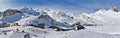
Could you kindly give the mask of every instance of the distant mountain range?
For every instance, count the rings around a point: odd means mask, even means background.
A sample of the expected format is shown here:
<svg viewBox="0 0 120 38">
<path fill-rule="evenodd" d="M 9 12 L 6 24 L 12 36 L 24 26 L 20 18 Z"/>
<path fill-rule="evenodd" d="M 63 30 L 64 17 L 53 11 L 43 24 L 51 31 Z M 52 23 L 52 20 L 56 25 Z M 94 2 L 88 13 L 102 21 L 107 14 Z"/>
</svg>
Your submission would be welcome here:
<svg viewBox="0 0 120 38">
<path fill-rule="evenodd" d="M 0 12 L 0 38 L 91 38 L 89 37 L 94 38 L 113 38 L 117 37 L 119 38 L 117 34 L 119 34 L 120 30 L 119 29 L 120 21 L 118 20 L 120 20 L 119 16 L 120 18 L 120 13 L 118 9 L 116 7 L 112 7 L 106 10 L 107 9 L 101 9 L 97 11 L 94 13 L 88 13 L 90 14 L 86 13 L 79 14 L 73 13 L 65 13 L 59 10 L 55 10 L 46 8 L 45 10 L 35 11 L 37 10 L 28 7 L 24 7 L 20 9 L 9 9 L 3 12 Z M 92 27 L 89 27 L 90 26 Z"/>
</svg>

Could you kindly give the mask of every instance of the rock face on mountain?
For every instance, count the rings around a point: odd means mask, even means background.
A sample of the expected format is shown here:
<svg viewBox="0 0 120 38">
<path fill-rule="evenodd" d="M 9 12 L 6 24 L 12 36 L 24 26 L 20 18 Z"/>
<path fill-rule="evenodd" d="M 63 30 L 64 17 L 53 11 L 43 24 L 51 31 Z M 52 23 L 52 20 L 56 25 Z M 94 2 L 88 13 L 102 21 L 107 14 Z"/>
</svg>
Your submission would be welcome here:
<svg viewBox="0 0 120 38">
<path fill-rule="evenodd" d="M 14 10 L 10 9 L 12 10 L 9 9 L 5 11 L 4 10 L 2 21 L 4 22 L 11 23 L 19 20 L 23 15 L 21 11 L 17 10 Z"/>
<path fill-rule="evenodd" d="M 9 9 L 3 12 L 4 13 L 3 16 L 8 16 L 19 13 L 23 13 L 21 11 L 17 10 L 11 10 Z"/>
<path fill-rule="evenodd" d="M 3 12 L 3 16 L 2 20 L 3 22 L 12 23 L 17 21 L 20 20 L 20 19 L 25 17 L 26 18 L 30 16 L 30 15 L 37 16 L 40 14 L 40 13 L 31 8 L 25 7 L 23 8 L 22 8 L 18 10 L 14 9 L 16 10 L 10 9 L 9 9 Z"/>
<path fill-rule="evenodd" d="M 109 9 L 114 11 L 115 12 L 119 12 L 119 10 L 114 6 L 110 7 Z"/>
</svg>

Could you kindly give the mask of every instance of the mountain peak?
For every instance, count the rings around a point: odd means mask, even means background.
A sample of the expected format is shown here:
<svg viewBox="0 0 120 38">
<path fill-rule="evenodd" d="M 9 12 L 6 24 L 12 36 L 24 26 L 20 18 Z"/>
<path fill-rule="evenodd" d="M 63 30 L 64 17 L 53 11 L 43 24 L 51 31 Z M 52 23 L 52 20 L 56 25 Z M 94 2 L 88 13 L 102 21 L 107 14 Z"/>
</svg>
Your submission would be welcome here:
<svg viewBox="0 0 120 38">
<path fill-rule="evenodd" d="M 32 8 L 26 7 L 24 7 L 20 9 L 22 12 L 33 12 L 34 10 Z"/>
<path fill-rule="evenodd" d="M 3 16 L 7 16 L 12 15 L 18 13 L 23 13 L 21 11 L 17 10 L 7 9 L 9 10 L 4 11 L 4 12 Z"/>
<path fill-rule="evenodd" d="M 118 8 L 114 6 L 110 7 L 109 10 L 111 10 L 115 12 L 119 12 Z"/>
<path fill-rule="evenodd" d="M 21 12 L 26 13 L 37 16 L 38 14 L 39 16 L 39 12 L 36 11 L 30 7 L 31 8 L 27 7 L 24 7 L 20 9 Z"/>
<path fill-rule="evenodd" d="M 94 13 L 103 13 L 107 10 L 103 8 L 100 9 Z"/>
</svg>

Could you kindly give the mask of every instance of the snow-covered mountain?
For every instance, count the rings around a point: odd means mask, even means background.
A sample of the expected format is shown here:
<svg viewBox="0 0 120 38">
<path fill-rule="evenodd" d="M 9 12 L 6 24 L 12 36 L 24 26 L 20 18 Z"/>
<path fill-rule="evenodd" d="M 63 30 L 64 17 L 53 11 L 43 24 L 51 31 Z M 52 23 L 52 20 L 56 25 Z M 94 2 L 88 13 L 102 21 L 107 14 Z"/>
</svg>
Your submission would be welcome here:
<svg viewBox="0 0 120 38">
<path fill-rule="evenodd" d="M 4 10 L 2 17 L 1 21 L 2 20 L 4 22 L 6 22 L 11 23 L 19 20 L 19 18 L 20 20 L 23 15 L 20 11 L 16 10 L 9 9 L 5 11 Z"/>
<path fill-rule="evenodd" d="M 60 11 L 61 10 L 57 10 L 47 9 L 43 11 L 46 12 L 49 16 L 57 21 L 64 23 L 67 23 L 71 25 L 72 24 L 76 22 L 77 22 L 74 18 L 74 17 L 69 15 L 65 13 Z M 70 20 L 72 21 L 69 21 Z"/>
<path fill-rule="evenodd" d="M 0 19 L 0 25 L 2 26 L 7 23 L 7 24 L 11 24 L 9 25 L 16 23 L 17 23 L 21 26 L 13 26 L 2 28 L 0 28 L 0 38 L 91 38 L 89 37 L 94 38 L 120 38 L 120 29 L 119 31 L 120 23 L 119 25 L 120 21 L 119 22 L 120 18 L 120 14 L 119 10 L 115 7 L 112 7 L 106 10 L 107 9 L 101 9 L 97 11 L 94 13 L 89 13 L 91 14 L 86 13 L 78 14 L 80 15 L 73 13 L 65 13 L 59 10 L 47 9 L 39 11 L 39 12 L 34 9 L 25 7 L 24 8 L 18 9 L 10 9 L 0 13 L 1 14 Z M 61 28 L 73 28 L 75 27 L 70 26 L 75 24 L 77 25 L 81 25 L 85 27 L 87 29 L 79 30 L 75 30 L 77 31 L 72 30 L 68 31 L 58 31 L 52 30 L 49 28 L 42 29 L 37 27 L 30 26 L 28 25 L 33 25 L 37 26 L 38 25 L 41 24 L 47 27 L 52 26 L 57 26 Z M 78 24 L 76 24 L 77 22 Z"/>
<path fill-rule="evenodd" d="M 1 18 L 3 18 L 1 20 L 6 23 L 12 23 L 18 21 L 23 18 L 29 17 L 31 15 L 38 16 L 39 14 L 40 13 L 36 11 L 31 8 L 23 7 L 25 8 L 17 9 L 9 9 L 3 12 L 2 14 L 3 14 Z"/>
<path fill-rule="evenodd" d="M 111 9 L 105 10 L 106 9 L 101 9 L 97 11 L 94 13 L 88 14 L 84 13 L 80 15 L 77 17 L 75 18 L 79 20 L 81 19 L 83 22 L 90 24 L 95 24 L 108 25 L 119 25 L 120 23 L 119 24 L 120 21 L 116 21 L 119 20 L 120 20 L 119 16 L 120 17 L 119 13 L 120 15 L 120 12 L 113 11 L 115 10 L 113 9 L 109 8 Z"/>
<path fill-rule="evenodd" d="M 40 13 L 35 10 L 31 8 L 25 7 L 23 8 L 22 8 L 19 10 L 23 13 L 26 13 L 32 15 L 38 16 L 39 14 Z"/>
<path fill-rule="evenodd" d="M 45 24 L 45 26 L 54 26 L 52 25 L 56 26 L 65 27 L 70 27 L 70 25 L 68 24 L 63 23 L 59 22 L 52 18 L 48 15 L 46 14 L 41 14 L 43 15 L 35 16 L 31 15 L 27 18 L 20 19 L 20 20 L 15 23 L 19 23 L 21 25 L 27 25 L 31 24 L 36 25 L 41 24 Z"/>
</svg>

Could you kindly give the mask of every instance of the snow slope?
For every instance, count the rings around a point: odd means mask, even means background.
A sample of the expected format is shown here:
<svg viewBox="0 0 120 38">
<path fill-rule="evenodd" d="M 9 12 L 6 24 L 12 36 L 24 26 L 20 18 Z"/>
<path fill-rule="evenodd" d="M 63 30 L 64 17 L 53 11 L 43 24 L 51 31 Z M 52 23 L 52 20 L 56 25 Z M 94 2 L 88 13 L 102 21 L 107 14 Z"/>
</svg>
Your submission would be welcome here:
<svg viewBox="0 0 120 38">
<path fill-rule="evenodd" d="M 77 22 L 74 18 L 74 17 L 66 14 L 58 10 L 46 9 L 48 10 L 44 10 L 44 12 L 46 12 L 49 16 L 57 21 L 64 23 L 67 23 L 71 25 L 72 24 Z"/>
<path fill-rule="evenodd" d="M 22 26 L 18 27 L 20 26 L 16 26 L 14 27 L 1 28 L 0 31 L 0 38 L 17 38 L 15 37 L 20 38 L 24 38 L 26 34 L 30 34 L 27 36 L 30 38 L 119 38 L 120 36 L 119 34 L 111 34 L 103 33 L 95 32 L 91 30 L 86 30 L 72 31 L 73 30 L 69 31 L 64 31 L 66 32 L 62 31 L 57 31 L 59 32 L 55 31 L 46 29 L 42 29 L 29 26 Z M 18 29 L 20 30 L 17 30 Z M 24 31 L 24 32 L 23 33 L 23 31 Z"/>
<path fill-rule="evenodd" d="M 31 8 L 25 7 L 23 8 L 21 8 L 20 11 L 24 13 L 27 13 L 31 15 L 38 16 L 39 14 L 40 13 Z"/>
<path fill-rule="evenodd" d="M 119 13 L 120 14 L 120 12 L 114 12 L 113 10 L 110 10 L 110 9 L 109 10 L 100 10 L 94 13 L 91 13 L 91 14 L 86 14 L 86 13 L 82 14 L 77 17 L 76 17 L 78 20 L 80 19 L 81 20 L 84 22 L 90 24 L 92 23 L 92 24 L 98 24 L 98 26 L 95 26 L 95 27 L 90 27 L 90 28 L 88 28 L 86 27 L 87 29 L 85 30 L 94 32 L 102 34 L 102 35 L 98 35 L 97 38 L 119 38 L 119 33 L 120 33 L 119 27 L 120 27 L 120 21 L 119 20 L 120 20 L 119 16 L 120 17 Z M 84 32 L 81 37 L 83 37 L 83 38 L 88 38 L 89 36 L 87 36 L 87 34 L 84 35 Z M 97 34 L 95 34 L 95 36 L 92 37 L 95 38 Z M 77 35 L 79 35 L 79 34 L 75 34 L 76 37 L 77 37 Z M 93 35 L 94 33 L 92 33 Z M 102 35 L 104 35 L 103 37 Z M 108 35 L 107 37 L 106 35 Z M 101 36 L 101 37 L 98 37 Z M 81 34 L 80 34 L 81 35 Z M 71 35 L 72 36 L 72 35 Z M 109 36 L 110 35 L 110 36 Z M 84 37 L 85 36 L 85 37 Z"/>
<path fill-rule="evenodd" d="M 9 16 L 7 16 L 3 17 L 2 21 L 5 22 L 15 22 L 20 24 L 22 26 L 16 26 L 10 27 L 0 28 L 0 38 L 120 38 L 120 29 L 119 31 L 120 23 L 119 25 L 120 21 L 119 21 L 120 19 L 120 12 L 116 12 L 111 9 L 107 10 L 102 10 L 104 9 L 99 10 L 94 13 L 89 13 L 91 14 L 84 13 L 79 15 L 71 13 L 71 14 L 64 13 L 60 11 L 56 10 L 49 9 L 43 10 L 40 12 L 39 11 L 39 15 L 36 11 L 33 10 L 35 9 L 24 7 L 26 8 L 24 8 L 20 11 L 22 11 L 22 14 L 20 13 Z M 96 24 L 96 26 L 86 26 L 82 25 L 87 29 L 79 30 L 75 30 L 77 31 L 72 30 L 68 31 L 59 31 L 51 30 L 48 28 L 43 29 L 30 26 L 26 26 L 24 25 L 32 24 L 36 25 L 42 23 L 46 23 L 44 24 L 48 26 L 52 25 L 56 25 L 60 27 L 64 27 L 64 28 L 68 27 L 72 24 L 77 23 L 75 22 L 80 22 L 82 24 Z M 15 18 L 17 19 L 14 19 Z"/>
<path fill-rule="evenodd" d="M 45 24 L 47 26 L 53 26 L 53 25 L 62 27 L 66 27 L 67 28 L 71 26 L 69 24 L 65 24 L 57 21 L 56 20 L 51 18 L 49 15 L 45 14 L 37 16 L 30 15 L 29 17 L 21 19 L 15 23 L 19 23 L 21 25 L 25 25 L 34 24 L 32 25 Z"/>
<path fill-rule="evenodd" d="M 12 23 L 16 21 L 20 20 L 23 15 L 24 14 L 18 13 L 13 15 L 7 16 L 3 16 L 2 21 L 6 23 Z"/>
</svg>

